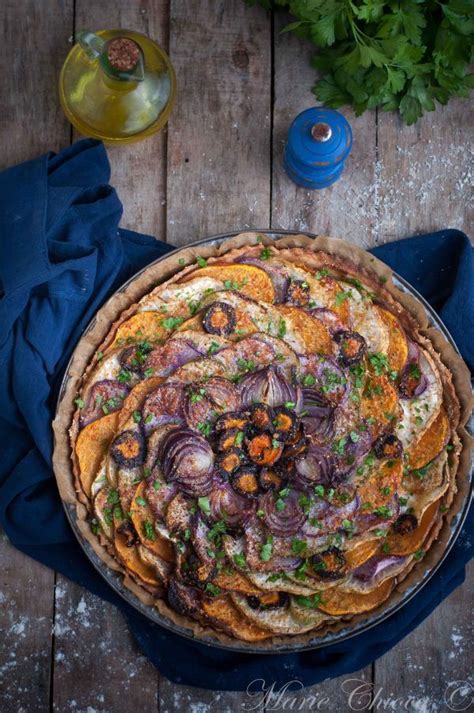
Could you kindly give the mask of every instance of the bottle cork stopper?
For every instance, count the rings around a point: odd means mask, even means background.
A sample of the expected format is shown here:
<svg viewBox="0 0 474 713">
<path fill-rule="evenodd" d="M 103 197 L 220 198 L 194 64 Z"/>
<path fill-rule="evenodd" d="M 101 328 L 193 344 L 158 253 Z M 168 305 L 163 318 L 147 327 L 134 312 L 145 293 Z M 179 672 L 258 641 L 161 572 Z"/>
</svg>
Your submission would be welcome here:
<svg viewBox="0 0 474 713">
<path fill-rule="evenodd" d="M 318 122 L 312 126 L 311 131 L 312 138 L 316 141 L 322 143 L 327 141 L 331 138 L 332 134 L 332 130 L 329 124 L 325 122 Z"/>
<path fill-rule="evenodd" d="M 136 42 L 126 37 L 120 37 L 110 41 L 107 50 L 107 57 L 110 64 L 116 71 L 129 72 L 135 68 L 139 60 L 140 54 L 140 49 Z"/>
</svg>

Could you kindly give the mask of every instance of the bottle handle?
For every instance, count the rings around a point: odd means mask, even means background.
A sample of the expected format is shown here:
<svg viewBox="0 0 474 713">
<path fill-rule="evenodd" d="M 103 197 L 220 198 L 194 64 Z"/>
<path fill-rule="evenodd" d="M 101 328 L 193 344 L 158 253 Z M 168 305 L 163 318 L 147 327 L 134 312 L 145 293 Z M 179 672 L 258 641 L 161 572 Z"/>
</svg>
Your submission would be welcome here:
<svg viewBox="0 0 474 713">
<path fill-rule="evenodd" d="M 94 33 L 89 31 L 79 31 L 76 35 L 78 42 L 90 60 L 94 60 L 98 59 L 102 53 L 106 44 L 104 40 Z"/>
</svg>

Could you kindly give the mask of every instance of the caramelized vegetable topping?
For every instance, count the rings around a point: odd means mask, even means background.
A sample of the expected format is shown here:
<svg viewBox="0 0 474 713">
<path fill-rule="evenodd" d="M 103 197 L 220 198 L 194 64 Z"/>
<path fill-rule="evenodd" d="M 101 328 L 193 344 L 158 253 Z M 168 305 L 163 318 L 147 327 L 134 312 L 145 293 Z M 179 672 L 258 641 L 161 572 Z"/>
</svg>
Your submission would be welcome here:
<svg viewBox="0 0 474 713">
<path fill-rule="evenodd" d="M 346 366 L 351 366 L 361 361 L 367 352 L 367 345 L 365 339 L 359 333 L 347 330 L 340 330 L 334 334 L 334 341 L 339 345 L 339 360 Z"/>
<path fill-rule="evenodd" d="M 328 580 L 341 578 L 345 575 L 346 565 L 346 560 L 342 551 L 336 547 L 331 547 L 326 550 L 313 556 L 311 560 L 312 568 L 319 578 Z"/>
<path fill-rule="evenodd" d="M 225 474 L 229 475 L 235 472 L 240 466 L 244 457 L 243 451 L 237 448 L 231 448 L 222 455 L 218 460 L 218 466 Z"/>
<path fill-rule="evenodd" d="M 375 442 L 373 448 L 377 458 L 382 459 L 388 458 L 393 459 L 401 458 L 403 451 L 403 446 L 400 440 L 393 434 L 386 435 L 382 434 Z"/>
<path fill-rule="evenodd" d="M 245 414 L 238 413 L 234 412 L 229 412 L 222 415 L 216 422 L 215 427 L 216 433 L 218 433 L 229 430 L 234 429 L 240 430 L 244 429 L 248 422 L 248 420 Z"/>
<path fill-rule="evenodd" d="M 401 534 L 407 534 L 415 530 L 418 526 L 418 521 L 416 517 L 411 514 L 407 513 L 399 516 L 399 517 L 393 524 L 393 529 L 396 533 Z"/>
<path fill-rule="evenodd" d="M 260 595 L 253 595 L 247 596 L 247 602 L 252 609 L 273 609 L 285 607 L 288 603 L 289 597 L 286 592 L 270 592 Z"/>
<path fill-rule="evenodd" d="M 297 306 L 304 307 L 308 306 L 310 299 L 310 292 L 308 283 L 300 280 L 291 280 L 288 286 L 287 293 L 287 301 L 292 304 Z"/>
<path fill-rule="evenodd" d="M 279 473 L 272 469 L 262 469 L 259 476 L 259 482 L 261 486 L 264 490 L 280 490 L 283 486 L 283 478 Z"/>
<path fill-rule="evenodd" d="M 285 407 L 280 407 L 274 410 L 273 425 L 278 436 L 282 440 L 286 441 L 294 436 L 297 428 L 297 418 L 294 412 Z"/>
<path fill-rule="evenodd" d="M 129 468 L 133 468 L 143 464 L 145 457 L 145 442 L 141 432 L 132 430 L 126 430 L 117 436 L 113 442 L 111 449 L 111 454 L 113 458 L 118 464 Z"/>
<path fill-rule="evenodd" d="M 258 403 L 250 406 L 250 421 L 253 426 L 257 429 L 262 431 L 265 430 L 272 430 L 272 415 L 271 410 L 266 404 L 262 403 Z"/>
<path fill-rule="evenodd" d="M 234 332 L 236 324 L 236 316 L 234 308 L 229 304 L 222 302 L 214 302 L 207 310 L 203 318 L 203 326 L 206 332 L 221 336 L 227 336 Z"/>
<path fill-rule="evenodd" d="M 236 492 L 247 497 L 257 497 L 258 495 L 259 485 L 257 477 L 257 469 L 252 466 L 242 466 L 232 477 L 232 486 Z"/>
<path fill-rule="evenodd" d="M 256 464 L 261 465 L 270 466 L 278 460 L 282 454 L 283 448 L 279 441 L 274 439 L 269 433 L 261 433 L 250 439 L 247 443 L 247 452 L 250 459 Z"/>
</svg>

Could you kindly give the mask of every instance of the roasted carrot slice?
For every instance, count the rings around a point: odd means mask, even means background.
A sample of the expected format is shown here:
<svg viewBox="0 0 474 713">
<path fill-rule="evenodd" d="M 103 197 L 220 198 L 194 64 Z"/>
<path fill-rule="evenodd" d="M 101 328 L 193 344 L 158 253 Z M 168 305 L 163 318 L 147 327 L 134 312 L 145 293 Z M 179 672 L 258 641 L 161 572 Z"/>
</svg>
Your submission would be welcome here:
<svg viewBox="0 0 474 713">
<path fill-rule="evenodd" d="M 391 369 L 400 372 L 405 365 L 408 353 L 408 343 L 402 328 L 397 318 L 389 311 L 379 306 L 375 306 L 389 331 L 389 345 L 387 355 Z"/>
<path fill-rule="evenodd" d="M 80 432 L 76 441 L 75 450 L 79 468 L 79 476 L 82 487 L 86 495 L 90 496 L 92 483 L 95 477 L 102 459 L 106 452 L 108 447 L 114 436 L 118 420 L 119 412 L 115 412 L 94 421 L 83 428 Z"/>
<path fill-rule="evenodd" d="M 411 469 L 420 469 L 439 455 L 439 454 L 446 445 L 450 436 L 450 426 L 448 417 L 443 406 L 442 406 L 438 415 L 419 440 L 412 447 L 407 450 L 408 464 Z"/>
<path fill-rule="evenodd" d="M 386 539 L 387 548 L 390 554 L 403 556 L 411 554 L 419 550 L 424 542 L 429 531 L 434 522 L 439 508 L 440 500 L 435 500 L 425 511 L 417 528 L 406 534 L 393 533 L 388 535 Z"/>
<path fill-rule="evenodd" d="M 394 585 L 394 579 L 388 579 L 372 591 L 364 594 L 359 592 L 355 593 L 341 591 L 338 587 L 328 589 L 323 592 L 321 601 L 318 607 L 321 611 L 334 616 L 338 616 L 366 612 L 378 606 L 389 597 Z"/>
<path fill-rule="evenodd" d="M 255 266 L 238 264 L 213 264 L 189 273 L 181 282 L 187 282 L 195 278 L 208 277 L 221 281 L 226 289 L 237 289 L 242 295 L 258 301 L 273 303 L 275 296 L 272 280 L 266 272 L 260 268 Z"/>
<path fill-rule="evenodd" d="M 174 562 L 174 549 L 171 543 L 156 532 L 153 525 L 154 517 L 146 499 L 146 481 L 142 481 L 137 487 L 132 501 L 131 516 L 132 521 L 138 536 L 143 545 L 167 562 Z"/>
</svg>

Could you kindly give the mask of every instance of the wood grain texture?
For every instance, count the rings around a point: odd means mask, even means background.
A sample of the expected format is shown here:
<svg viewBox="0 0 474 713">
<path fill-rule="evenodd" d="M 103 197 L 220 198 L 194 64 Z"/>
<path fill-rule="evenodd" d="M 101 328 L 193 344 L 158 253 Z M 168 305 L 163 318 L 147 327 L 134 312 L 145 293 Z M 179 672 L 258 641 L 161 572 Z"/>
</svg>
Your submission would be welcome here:
<svg viewBox="0 0 474 713">
<path fill-rule="evenodd" d="M 135 144 L 120 146 L 109 146 L 108 151 L 112 172 L 111 184 L 116 188 L 125 210 L 120 226 L 153 235 L 161 240 L 166 240 L 165 224 L 166 206 L 165 194 L 166 186 L 166 152 L 167 136 L 166 129 L 143 141 Z M 168 0 L 142 0 L 135 2 L 117 2 L 113 0 L 102 0 L 98 3 L 87 0 L 76 0 L 75 30 L 88 29 L 94 30 L 122 28 L 134 30 L 148 35 L 167 51 L 168 47 L 168 31 L 169 5 Z M 75 133 L 75 139 L 80 136 Z"/>
<path fill-rule="evenodd" d="M 242 227 L 261 227 L 269 224 L 270 170 L 271 48 L 270 18 L 259 8 L 249 8 L 240 0 L 170 0 L 170 54 L 178 78 L 178 101 L 169 123 L 167 202 L 167 240 L 176 245 L 183 245 L 206 235 Z"/>
<path fill-rule="evenodd" d="M 378 118 L 378 155 L 374 193 L 376 197 L 376 241 L 382 243 L 420 233 L 435 231 L 445 228 L 456 228 L 468 232 L 472 229 L 474 214 L 474 138 L 473 103 L 465 100 L 455 99 L 443 107 L 438 106 L 435 112 L 427 114 L 411 127 L 404 126 L 397 115 L 380 112 Z"/>
<path fill-rule="evenodd" d="M 34 0 L 3 0 L 0 11 L 0 65 L 2 69 L 2 88 L 0 94 L 0 134 L 3 138 L 0 159 L 0 168 L 35 157 L 49 150 L 56 151 L 69 144 L 70 129 L 60 107 L 57 88 L 61 65 L 70 47 L 69 41 L 73 25 L 73 0 L 62 0 L 51 3 L 39 3 Z"/>
<path fill-rule="evenodd" d="M 283 166 L 283 154 L 289 126 L 298 113 L 317 104 L 311 89 L 316 77 L 315 71 L 310 65 L 312 50 L 309 43 L 289 34 L 281 34 L 281 30 L 289 22 L 289 16 L 278 13 L 275 17 L 275 57 L 273 127 L 273 182 L 271 227 L 318 233 L 346 239 L 364 247 L 370 247 L 375 241 L 374 229 L 376 197 L 374 187 L 376 164 L 376 118 L 374 112 L 369 112 L 361 117 L 355 117 L 350 109 L 345 108 L 341 110 L 351 124 L 354 137 L 352 153 L 348 158 L 342 178 L 331 187 L 321 190 L 309 190 L 295 185 L 287 176 Z"/>
<path fill-rule="evenodd" d="M 133 708 L 140 711 L 152 711 L 157 707 L 158 673 L 139 650 L 134 641 L 123 618 L 116 608 L 62 577 L 58 575 L 55 594 L 54 655 L 54 674 L 52 692 L 54 709 L 58 711 L 110 711 L 114 713 L 129 713 L 133 699 Z"/>
<path fill-rule="evenodd" d="M 457 710 L 471 710 L 474 705 L 472 672 L 474 664 L 474 654 L 472 645 L 474 630 L 473 604 L 474 590 L 474 562 L 468 565 L 465 583 L 437 608 L 434 613 L 392 650 L 375 663 L 374 693 L 380 689 L 380 699 L 399 698 L 403 700 L 413 699 L 412 710 L 450 711 L 449 703 L 455 705 L 463 704 Z M 461 692 L 455 695 L 456 681 L 467 682 L 465 687 L 461 686 Z M 450 701 L 450 695 L 455 696 Z"/>
<path fill-rule="evenodd" d="M 113 183 L 126 208 L 122 224 L 181 245 L 208 234 L 236 228 L 269 226 L 325 233 L 343 237 L 365 247 L 418 232 L 447 226 L 468 229 L 472 216 L 472 115 L 467 102 L 455 101 L 408 129 L 394 116 L 370 112 L 358 118 L 343 108 L 354 130 L 354 147 L 342 179 L 331 188 L 314 192 L 294 187 L 282 168 L 283 147 L 289 125 L 298 112 L 316 103 L 310 90 L 315 74 L 309 63 L 311 46 L 289 35 L 279 35 L 288 18 L 279 13 L 274 20 L 260 8 L 248 8 L 242 0 L 144 0 L 131 3 L 124 0 L 76 0 L 73 24 L 73 0 L 40 3 L 33 0 L 7 0 L 2 7 L 2 57 L 8 69 L 0 99 L 3 166 L 51 149 L 57 150 L 69 143 L 70 129 L 60 110 L 55 86 L 73 28 L 127 27 L 151 35 L 166 49 L 171 31 L 170 55 L 178 75 L 178 99 L 167 131 L 136 145 L 109 149 Z M 119 713 L 136 709 L 166 713 L 221 713 L 264 709 L 245 693 L 220 693 L 176 685 L 162 678 L 138 650 L 118 611 L 60 576 L 53 573 L 13 549 L 4 538 L 0 540 L 0 713 L 39 713 L 50 710 L 83 713 Z M 468 678 L 471 663 L 473 565 L 469 567 L 467 581 L 419 628 L 370 668 L 294 693 L 285 710 L 350 711 L 348 678 L 359 678 L 372 690 L 415 699 L 411 709 L 436 713 L 448 710 L 443 702 L 444 687 L 452 677 Z M 399 710 L 402 705 L 388 703 L 377 710 Z"/>
<path fill-rule="evenodd" d="M 17 713 L 21 710 L 42 713 L 49 710 L 50 698 L 50 678 L 52 662 L 52 629 L 54 602 L 53 592 L 54 584 L 54 572 L 22 554 L 11 546 L 5 534 L 1 531 L 0 536 L 0 710 L 4 713 Z"/>
</svg>

